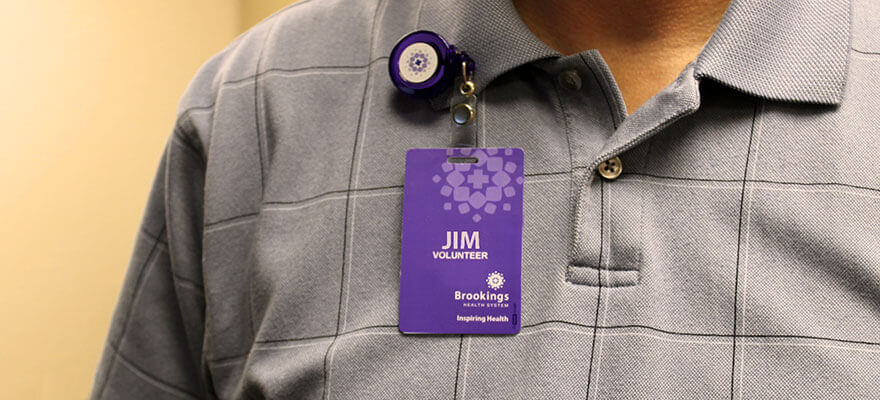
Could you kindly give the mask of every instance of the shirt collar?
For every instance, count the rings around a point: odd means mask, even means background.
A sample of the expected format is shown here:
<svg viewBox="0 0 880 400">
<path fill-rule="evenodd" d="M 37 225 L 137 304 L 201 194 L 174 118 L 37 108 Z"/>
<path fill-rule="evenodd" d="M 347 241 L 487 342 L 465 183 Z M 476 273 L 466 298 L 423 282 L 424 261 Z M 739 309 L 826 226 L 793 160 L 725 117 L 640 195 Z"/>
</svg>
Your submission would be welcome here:
<svg viewBox="0 0 880 400">
<path fill-rule="evenodd" d="M 718 27 L 695 61 L 694 72 L 698 79 L 705 77 L 750 94 L 775 100 L 827 104 L 838 104 L 841 100 L 846 80 L 850 34 L 850 0 L 816 0 L 808 2 L 797 0 L 732 0 Z M 497 77 L 518 66 L 543 58 L 562 56 L 535 36 L 521 20 L 510 0 L 469 0 L 454 3 L 428 0 L 422 0 L 418 28 L 435 31 L 469 54 L 477 64 L 474 79 L 477 94 Z M 451 90 L 431 100 L 432 107 L 439 109 L 449 105 Z"/>
<path fill-rule="evenodd" d="M 849 0 L 817 0 L 806 2 L 798 0 L 733 0 L 716 30 L 695 62 L 695 74 L 697 78 L 707 77 L 747 93 L 773 100 L 827 104 L 838 104 L 842 97 L 847 75 L 851 13 Z"/>
</svg>

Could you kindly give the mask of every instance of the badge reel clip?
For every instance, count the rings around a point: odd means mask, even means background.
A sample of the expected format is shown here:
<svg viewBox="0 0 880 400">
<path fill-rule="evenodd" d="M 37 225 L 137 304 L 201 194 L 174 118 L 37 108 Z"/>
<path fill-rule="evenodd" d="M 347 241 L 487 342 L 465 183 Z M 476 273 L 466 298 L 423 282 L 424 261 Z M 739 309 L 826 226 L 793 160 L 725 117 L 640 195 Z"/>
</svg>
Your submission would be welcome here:
<svg viewBox="0 0 880 400">
<path fill-rule="evenodd" d="M 455 89 L 450 98 L 451 121 L 454 127 L 468 129 L 455 129 L 453 141 L 457 147 L 474 147 L 476 139 L 472 126 L 476 116 L 476 98 L 473 77 L 475 62 L 464 52 L 451 45 L 438 34 L 428 31 L 416 31 L 401 38 L 392 50 L 388 65 L 391 80 L 400 91 L 412 97 L 426 99 L 436 97 L 455 85 Z"/>
</svg>

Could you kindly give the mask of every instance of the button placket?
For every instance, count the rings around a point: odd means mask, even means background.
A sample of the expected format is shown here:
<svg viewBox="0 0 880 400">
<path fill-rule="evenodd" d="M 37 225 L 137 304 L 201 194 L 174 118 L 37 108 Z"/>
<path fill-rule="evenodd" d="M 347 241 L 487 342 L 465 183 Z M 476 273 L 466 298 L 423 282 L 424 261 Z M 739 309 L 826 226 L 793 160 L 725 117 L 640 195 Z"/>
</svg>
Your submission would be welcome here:
<svg viewBox="0 0 880 400">
<path fill-rule="evenodd" d="M 594 179 L 598 171 L 595 166 L 585 168 L 600 152 L 611 138 L 620 122 L 621 116 L 626 114 L 621 102 L 615 102 L 613 98 L 609 98 L 609 93 L 614 93 L 603 80 L 603 73 L 595 71 L 600 67 L 590 64 L 592 57 L 579 55 L 578 60 L 582 73 L 576 77 L 581 79 L 580 86 L 589 88 L 589 96 L 582 97 L 584 103 L 580 107 L 593 111 L 572 124 L 581 124 L 572 131 L 593 131 L 592 135 L 581 137 L 581 154 L 577 163 L 578 179 L 574 180 L 573 195 L 574 220 L 572 230 L 572 254 L 566 277 L 569 283 L 590 286 L 630 285 L 637 281 L 638 276 L 636 271 L 627 271 L 627 276 L 620 276 L 616 273 L 609 273 L 608 268 L 613 267 L 609 264 L 610 242 L 608 238 L 610 224 L 608 220 L 608 181 L 601 179 Z M 611 179 L 618 177 L 621 171 L 622 163 L 618 158 L 604 167 L 605 174 Z M 558 75 L 560 87 L 575 87 L 575 78 L 564 71 Z"/>
<path fill-rule="evenodd" d="M 560 58 L 545 64 L 550 79 L 555 87 L 561 113 L 565 126 L 572 166 L 570 196 L 572 216 L 571 222 L 572 241 L 566 278 L 569 282 L 578 283 L 580 273 L 588 270 L 598 271 L 600 238 L 596 233 L 600 227 L 601 212 L 595 208 L 589 209 L 580 217 L 574 215 L 578 210 L 579 191 L 582 186 L 591 180 L 593 172 L 582 168 L 596 155 L 613 131 L 615 123 L 613 116 L 608 113 L 608 107 L 605 103 L 601 89 L 579 55 Z M 580 234 L 577 230 L 577 222 L 589 217 L 591 229 Z M 589 242 L 584 246 L 578 246 L 577 242 Z M 593 198 L 599 203 L 598 191 Z"/>
<path fill-rule="evenodd" d="M 695 111 L 699 107 L 698 84 L 690 69 L 686 69 L 678 79 L 658 94 L 631 116 L 618 120 L 614 132 L 602 142 L 602 148 L 587 166 L 583 182 L 576 190 L 572 264 L 567 277 L 570 282 L 593 286 L 624 286 L 638 284 L 642 261 L 644 241 L 642 237 L 644 189 L 637 183 L 618 180 L 623 171 L 623 163 L 619 155 L 638 145 L 678 119 Z M 604 96 L 608 111 L 614 119 L 615 110 L 624 110 L 619 92 L 607 67 L 599 56 L 590 52 L 582 58 L 593 73 Z M 584 240 L 592 236 L 600 236 L 598 248 L 593 240 Z M 595 211 L 599 213 L 598 219 L 594 215 Z"/>
</svg>

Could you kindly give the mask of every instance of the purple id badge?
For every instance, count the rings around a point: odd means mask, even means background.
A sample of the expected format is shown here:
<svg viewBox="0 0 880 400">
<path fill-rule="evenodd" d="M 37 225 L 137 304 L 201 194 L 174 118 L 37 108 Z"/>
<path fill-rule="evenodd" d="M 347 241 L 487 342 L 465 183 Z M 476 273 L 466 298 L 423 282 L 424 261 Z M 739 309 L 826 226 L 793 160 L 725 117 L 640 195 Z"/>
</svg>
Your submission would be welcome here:
<svg viewBox="0 0 880 400">
<path fill-rule="evenodd" d="M 516 148 L 457 148 L 453 149 L 412 149 L 407 151 L 403 209 L 399 316 L 399 329 L 405 333 L 453 334 L 517 334 L 521 325 L 521 276 L 523 208 L 523 150 Z"/>
</svg>

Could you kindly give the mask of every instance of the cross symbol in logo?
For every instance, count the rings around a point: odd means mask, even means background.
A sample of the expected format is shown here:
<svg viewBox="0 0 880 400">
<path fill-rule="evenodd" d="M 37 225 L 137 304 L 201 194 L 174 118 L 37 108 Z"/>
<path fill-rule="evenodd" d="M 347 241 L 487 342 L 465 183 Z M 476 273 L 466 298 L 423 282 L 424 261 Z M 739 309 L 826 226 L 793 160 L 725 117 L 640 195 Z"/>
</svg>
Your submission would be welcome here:
<svg viewBox="0 0 880 400">
<path fill-rule="evenodd" d="M 488 175 L 483 175 L 483 171 L 481 169 L 477 169 L 471 174 L 467 178 L 467 182 L 472 185 L 476 189 L 481 189 L 483 185 L 488 183 L 489 179 Z"/>
</svg>

